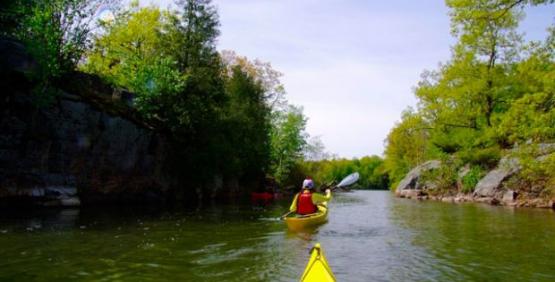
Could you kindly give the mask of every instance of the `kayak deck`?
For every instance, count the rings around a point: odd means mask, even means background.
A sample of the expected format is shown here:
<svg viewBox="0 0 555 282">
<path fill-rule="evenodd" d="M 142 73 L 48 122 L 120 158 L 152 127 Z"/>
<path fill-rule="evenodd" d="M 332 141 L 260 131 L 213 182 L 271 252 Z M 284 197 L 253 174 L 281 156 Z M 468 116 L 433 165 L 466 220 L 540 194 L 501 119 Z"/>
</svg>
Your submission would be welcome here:
<svg viewBox="0 0 555 282">
<path fill-rule="evenodd" d="M 328 213 L 327 202 L 318 205 L 318 212 L 310 215 L 306 215 L 302 216 L 294 214 L 289 216 L 284 219 L 289 229 L 295 231 L 301 230 L 319 225 L 326 222 Z"/>
<path fill-rule="evenodd" d="M 330 267 L 325 257 L 322 249 L 319 243 L 316 243 L 314 247 L 312 248 L 310 258 L 308 263 L 301 278 L 300 282 L 325 282 L 329 281 L 331 282 L 335 282 L 336 280 Z"/>
</svg>

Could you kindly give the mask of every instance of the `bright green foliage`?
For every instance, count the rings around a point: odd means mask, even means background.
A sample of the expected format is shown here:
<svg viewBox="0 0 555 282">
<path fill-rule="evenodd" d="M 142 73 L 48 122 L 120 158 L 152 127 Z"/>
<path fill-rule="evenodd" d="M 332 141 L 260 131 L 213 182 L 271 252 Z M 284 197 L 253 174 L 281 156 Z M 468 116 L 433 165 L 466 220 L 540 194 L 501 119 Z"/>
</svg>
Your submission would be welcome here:
<svg viewBox="0 0 555 282">
<path fill-rule="evenodd" d="M 87 63 L 82 67 L 85 71 L 97 74 L 112 84 L 128 89 L 138 95 L 135 102 L 138 109 L 147 115 L 152 115 L 160 111 L 159 107 L 161 96 L 168 95 L 175 95 L 184 89 L 187 77 L 177 69 L 177 60 L 174 54 L 168 53 L 164 45 L 171 39 L 167 35 L 175 32 L 172 22 L 176 16 L 168 12 L 163 12 L 156 8 L 139 8 L 135 6 L 131 10 L 125 11 L 116 17 L 115 20 L 102 23 L 106 33 L 96 40 L 94 49 L 88 54 Z"/>
<path fill-rule="evenodd" d="M 418 181 L 424 185 L 426 190 L 431 194 L 445 194 L 451 192 L 456 185 L 458 176 L 459 167 L 456 159 L 450 156 L 446 155 L 441 158 L 441 166 L 437 169 L 423 171 L 421 176 Z"/>
<path fill-rule="evenodd" d="M 410 169 L 422 163 L 427 159 L 429 151 L 429 137 L 430 127 L 419 114 L 415 113 L 409 109 L 403 113 L 403 120 L 395 126 L 390 132 L 386 140 L 387 144 L 385 152 L 385 159 L 384 164 L 394 187 L 401 180 Z"/>
<path fill-rule="evenodd" d="M 284 183 L 296 162 L 302 159 L 303 150 L 306 143 L 306 135 L 305 131 L 306 122 L 306 118 L 302 112 L 302 108 L 298 108 L 293 106 L 289 106 L 289 110 L 274 112 L 272 119 L 272 129 L 270 134 L 271 154 L 271 173 L 280 184 Z"/>
<path fill-rule="evenodd" d="M 383 166 L 383 160 L 377 156 L 367 156 L 359 159 L 331 159 L 316 161 L 305 161 L 298 163 L 297 169 L 301 171 L 301 177 L 310 176 L 315 180 L 317 184 L 324 185 L 329 185 L 335 182 L 336 184 L 348 175 L 355 172 L 359 172 L 360 176 L 359 180 L 354 187 L 364 189 L 388 189 L 388 178 Z M 296 179 L 297 182 L 301 181 L 303 179 Z"/>
<path fill-rule="evenodd" d="M 484 172 L 482 168 L 479 166 L 473 166 L 469 171 L 468 173 L 464 175 L 461 179 L 462 187 L 461 186 L 463 194 L 464 193 L 468 193 L 472 192 L 474 188 L 482 177 L 484 176 Z"/>
<path fill-rule="evenodd" d="M 221 56 L 216 50 L 216 41 L 219 34 L 219 21 L 216 9 L 210 0 L 178 0 L 174 10 L 166 10 L 151 6 L 142 8 L 136 0 L 123 9 L 112 9 L 113 17 L 99 19 L 95 13 L 100 6 L 117 1 L 107 0 L 76 0 L 30 1 L 16 0 L 0 8 L 1 33 L 22 40 L 39 63 L 34 85 L 40 85 L 39 93 L 47 93 L 68 72 L 76 71 L 78 63 L 80 70 L 98 76 L 111 85 L 134 93 L 133 105 L 152 126 L 169 138 L 172 152 L 169 169 L 200 187 L 216 176 L 254 182 L 268 174 L 284 180 L 297 160 L 301 159 L 307 136 L 304 131 L 306 120 L 301 109 L 286 104 L 284 87 L 279 80 L 281 74 L 273 69 L 270 64 L 256 60 L 252 62 L 231 52 Z M 49 99 L 53 95 L 42 95 Z"/>
<path fill-rule="evenodd" d="M 503 150 L 496 146 L 492 146 L 484 148 L 476 148 L 472 150 L 466 150 L 457 152 L 456 156 L 459 162 L 457 163 L 460 165 L 468 164 L 482 167 L 487 169 L 491 169 L 495 167 L 498 163 L 502 156 Z"/>
<path fill-rule="evenodd" d="M 88 55 L 84 70 L 99 75 L 112 84 L 135 92 L 135 105 L 147 119 L 155 119 L 169 131 L 177 146 L 174 155 L 180 171 L 186 172 L 192 181 L 198 184 L 210 179 L 215 175 L 252 181 L 260 178 L 272 171 L 269 167 L 270 159 L 277 154 L 271 154 L 270 131 L 283 133 L 286 151 L 280 156 L 284 165 L 279 168 L 280 173 L 286 173 L 289 158 L 297 159 L 298 142 L 303 142 L 305 137 L 292 141 L 287 138 L 296 138 L 294 129 L 304 129 L 304 117 L 300 113 L 275 114 L 276 119 L 274 123 L 269 122 L 272 115 L 267 99 L 269 92 L 274 91 L 265 85 L 266 73 L 276 73 L 266 64 L 263 73 L 260 65 L 250 63 L 246 58 L 237 56 L 240 60 L 222 60 L 215 47 L 219 24 L 215 7 L 208 0 L 179 1 L 177 12 L 164 11 L 156 7 L 139 8 L 137 2 L 117 14 L 114 20 L 101 23 L 104 30 L 96 40 L 94 48 Z"/>
<path fill-rule="evenodd" d="M 6 11 L 9 15 L 4 15 L 6 28 L 2 33 L 19 39 L 26 45 L 27 51 L 37 60 L 37 68 L 30 78 L 38 85 L 34 92 L 38 95 L 38 103 L 51 101 L 55 92 L 53 86 L 62 75 L 73 70 L 84 52 L 89 46 L 89 34 L 92 27 L 91 18 L 98 6 L 111 2 L 107 0 L 61 0 L 43 1 L 37 0 L 27 1 L 17 0 L 12 2 Z"/>
<path fill-rule="evenodd" d="M 484 169 L 491 169 L 507 151 L 516 145 L 528 142 L 555 142 L 554 83 L 555 79 L 554 32 L 552 27 L 545 42 L 524 43 L 516 29 L 523 16 L 523 10 L 526 4 L 539 5 L 554 1 L 480 0 L 446 0 L 450 10 L 452 32 L 458 41 L 453 50 L 452 59 L 437 70 L 425 72 L 415 92 L 419 102 L 417 111 L 404 113 L 401 121 L 391 131 L 387 139 L 385 165 L 394 186 L 411 169 L 427 160 L 434 159 L 449 160 L 449 169 L 444 163 L 443 168 L 433 173 L 444 188 L 453 182 L 454 171 L 467 164 Z M 477 172 L 467 177 L 477 176 Z"/>
<path fill-rule="evenodd" d="M 544 48 L 539 50 L 528 59 L 517 65 L 514 76 L 519 83 L 519 90 L 525 93 L 522 97 L 514 101 L 511 107 L 507 113 L 502 119 L 497 131 L 498 136 L 503 136 L 509 143 L 521 143 L 529 141 L 537 143 L 555 140 L 555 63 L 552 43 L 548 42 Z"/>
</svg>

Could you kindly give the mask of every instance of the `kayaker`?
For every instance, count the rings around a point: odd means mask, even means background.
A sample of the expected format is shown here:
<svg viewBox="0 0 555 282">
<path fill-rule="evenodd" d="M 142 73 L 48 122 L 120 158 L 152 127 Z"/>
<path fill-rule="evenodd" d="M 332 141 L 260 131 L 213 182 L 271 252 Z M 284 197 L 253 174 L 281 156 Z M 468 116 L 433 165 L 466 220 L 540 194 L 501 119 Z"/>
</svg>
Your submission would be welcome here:
<svg viewBox="0 0 555 282">
<path fill-rule="evenodd" d="M 315 213 L 319 210 L 317 206 L 320 203 L 329 201 L 331 198 L 331 193 L 330 189 L 325 189 L 325 195 L 318 193 L 313 193 L 314 185 L 313 180 L 308 176 L 303 182 L 302 187 L 300 192 L 296 194 L 290 207 L 290 212 L 295 212 L 300 215 L 305 215 Z"/>
</svg>

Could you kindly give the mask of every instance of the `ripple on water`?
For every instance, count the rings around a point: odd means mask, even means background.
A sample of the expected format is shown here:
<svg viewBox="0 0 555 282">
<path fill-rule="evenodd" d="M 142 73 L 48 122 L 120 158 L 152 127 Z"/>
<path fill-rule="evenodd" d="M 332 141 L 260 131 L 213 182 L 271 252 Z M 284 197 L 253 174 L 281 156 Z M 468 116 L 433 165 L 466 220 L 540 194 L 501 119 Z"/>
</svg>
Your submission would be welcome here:
<svg viewBox="0 0 555 282">
<path fill-rule="evenodd" d="M 297 281 L 308 259 L 308 252 L 315 242 L 321 242 L 331 266 L 340 281 L 555 281 L 555 242 L 555 217 L 553 213 L 523 210 L 508 210 L 472 205 L 451 205 L 426 202 L 403 201 L 392 197 L 389 192 L 356 192 L 335 195 L 330 205 L 329 221 L 314 231 L 303 233 L 289 233 L 284 223 L 272 220 L 287 210 L 289 203 L 283 202 L 255 211 L 248 205 L 228 209 L 222 206 L 208 207 L 206 211 L 143 214 L 94 211 L 72 213 L 58 223 L 59 213 L 51 210 L 24 219 L 17 214 L 0 214 L 0 249 L 4 259 L 0 259 L 0 281 L 59 280 L 63 279 L 100 281 Z M 26 231 L 26 227 L 32 227 L 34 231 Z"/>
</svg>

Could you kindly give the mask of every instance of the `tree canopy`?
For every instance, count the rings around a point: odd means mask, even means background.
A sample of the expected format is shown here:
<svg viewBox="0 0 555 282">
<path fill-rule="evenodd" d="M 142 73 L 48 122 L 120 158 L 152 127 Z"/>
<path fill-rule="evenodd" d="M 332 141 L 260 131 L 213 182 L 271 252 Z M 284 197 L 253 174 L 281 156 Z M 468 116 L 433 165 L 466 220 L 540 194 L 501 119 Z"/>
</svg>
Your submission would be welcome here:
<svg viewBox="0 0 555 282">
<path fill-rule="evenodd" d="M 411 169 L 427 160 L 451 158 L 450 162 L 458 166 L 469 164 L 485 169 L 494 165 L 499 158 L 514 148 L 525 143 L 555 142 L 555 136 L 552 129 L 555 121 L 553 113 L 553 69 L 555 65 L 553 49 L 553 26 L 548 29 L 546 39 L 541 42 L 525 42 L 516 29 L 524 16 L 527 5 L 546 5 L 554 1 L 480 0 L 447 0 L 446 4 L 450 9 L 452 35 L 458 40 L 453 48 L 451 60 L 441 65 L 439 69 L 425 72 L 415 91 L 418 102 L 417 109 L 405 112 L 401 120 L 391 131 L 386 141 L 385 164 L 394 185 Z"/>
</svg>

